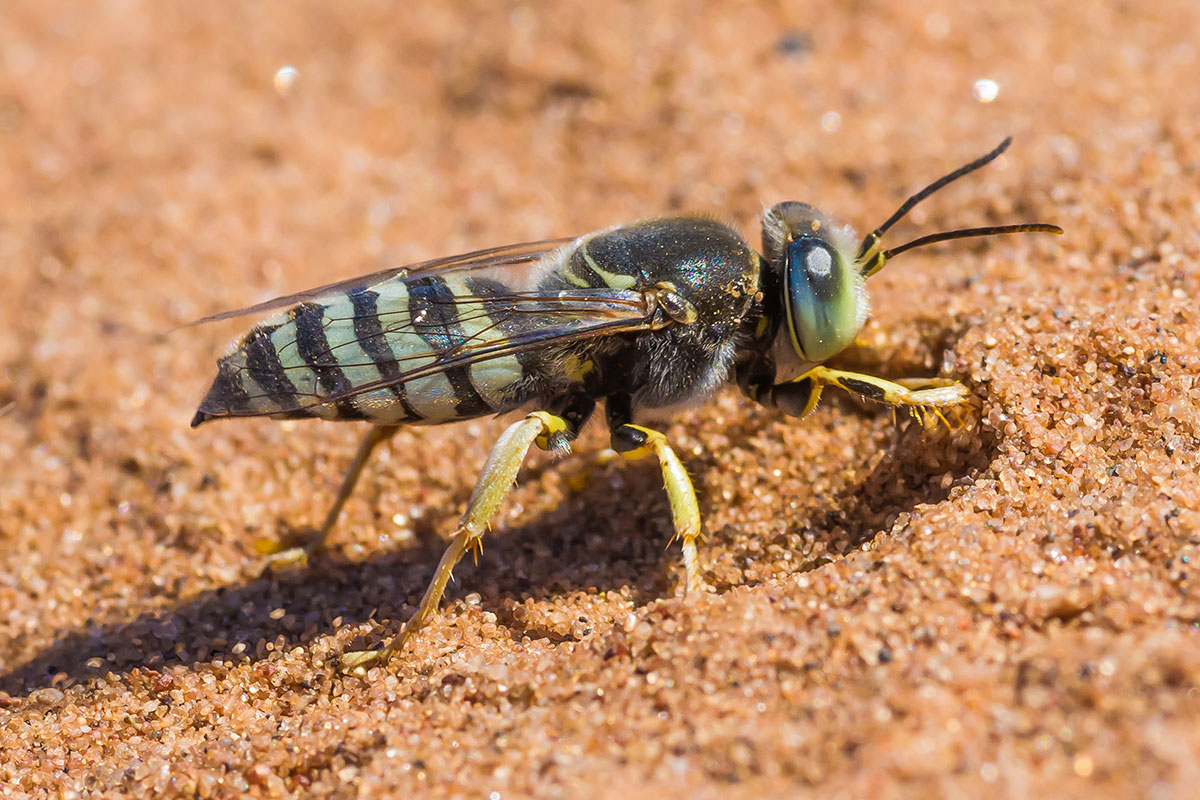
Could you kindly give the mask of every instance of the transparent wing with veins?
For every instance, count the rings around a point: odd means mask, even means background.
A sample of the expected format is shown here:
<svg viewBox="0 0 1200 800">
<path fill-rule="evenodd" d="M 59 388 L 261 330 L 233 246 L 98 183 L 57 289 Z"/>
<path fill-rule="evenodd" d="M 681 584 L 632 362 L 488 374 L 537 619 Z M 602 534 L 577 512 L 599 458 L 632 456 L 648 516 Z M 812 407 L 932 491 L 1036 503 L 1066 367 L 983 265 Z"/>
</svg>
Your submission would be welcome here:
<svg viewBox="0 0 1200 800">
<path fill-rule="evenodd" d="M 574 240 L 564 239 L 507 246 L 378 272 L 204 318 L 194 325 L 288 308 L 251 331 L 222 363 L 223 373 L 250 369 L 251 349 L 267 347 L 261 341 L 265 335 L 286 380 L 277 386 L 267 381 L 252 382 L 259 392 L 234 401 L 222 392 L 213 390 L 198 409 L 203 417 L 280 413 L 270 405 L 287 397 L 286 413 L 336 403 L 359 395 L 491 360 L 653 327 L 655 301 L 642 292 L 629 289 L 581 288 L 553 280 L 564 250 Z M 395 355 L 383 376 L 370 380 L 347 379 L 358 367 L 377 368 L 381 338 Z M 320 324 L 322 336 L 304 335 L 304 324 Z M 313 339 L 325 342 L 316 352 L 311 348 Z M 238 383 L 228 373 L 225 384 Z"/>
</svg>

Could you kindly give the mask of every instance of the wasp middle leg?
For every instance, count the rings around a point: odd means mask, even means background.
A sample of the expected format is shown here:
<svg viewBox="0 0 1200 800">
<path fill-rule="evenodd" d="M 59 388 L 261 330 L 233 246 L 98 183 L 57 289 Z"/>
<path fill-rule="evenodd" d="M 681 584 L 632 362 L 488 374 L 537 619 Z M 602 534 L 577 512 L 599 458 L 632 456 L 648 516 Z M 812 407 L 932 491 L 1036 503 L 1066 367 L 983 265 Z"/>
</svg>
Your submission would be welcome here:
<svg viewBox="0 0 1200 800">
<path fill-rule="evenodd" d="M 626 459 L 633 460 L 654 454 L 659 461 L 672 514 L 675 532 L 672 541 L 676 538 L 681 540 L 685 576 L 684 593 L 703 590 L 698 556 L 697 543 L 701 535 L 700 515 L 693 485 L 682 463 L 669 445 L 664 433 L 632 423 L 629 397 L 609 397 L 606 404 L 612 447 Z"/>
</svg>

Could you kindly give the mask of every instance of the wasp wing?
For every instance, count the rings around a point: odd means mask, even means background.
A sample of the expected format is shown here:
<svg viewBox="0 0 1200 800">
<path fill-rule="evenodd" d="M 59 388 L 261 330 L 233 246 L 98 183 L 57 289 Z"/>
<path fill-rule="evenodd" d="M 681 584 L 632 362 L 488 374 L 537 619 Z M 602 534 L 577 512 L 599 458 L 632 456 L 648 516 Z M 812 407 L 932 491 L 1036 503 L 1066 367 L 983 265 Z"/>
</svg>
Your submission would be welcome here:
<svg viewBox="0 0 1200 800">
<path fill-rule="evenodd" d="M 358 276 L 288 295 L 278 297 L 252 305 L 207 316 L 181 326 L 186 328 L 229 319 L 260 314 L 314 300 L 338 293 L 347 293 L 398 277 L 427 275 L 448 270 L 477 270 L 533 263 L 548 253 L 573 241 L 573 238 L 561 238 L 502 246 L 390 268 Z"/>
<path fill-rule="evenodd" d="M 524 362 L 530 355 L 592 339 L 654 328 L 654 303 L 641 292 L 629 289 L 573 287 L 561 278 L 559 242 L 516 246 L 438 261 L 364 277 L 252 307 L 245 314 L 299 301 L 285 313 L 253 329 L 220 364 L 219 374 L 192 424 L 216 417 L 268 415 L 440 421 L 506 410 L 522 400 L 512 392 L 522 379 Z M 435 375 L 447 378 L 433 386 Z"/>
</svg>

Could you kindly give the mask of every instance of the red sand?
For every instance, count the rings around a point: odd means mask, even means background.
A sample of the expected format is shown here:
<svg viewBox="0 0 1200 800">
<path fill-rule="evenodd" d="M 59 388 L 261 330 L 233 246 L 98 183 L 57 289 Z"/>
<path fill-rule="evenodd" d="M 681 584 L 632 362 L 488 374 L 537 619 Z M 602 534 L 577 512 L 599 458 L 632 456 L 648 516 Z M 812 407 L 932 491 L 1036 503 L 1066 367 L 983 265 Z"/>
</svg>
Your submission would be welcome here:
<svg viewBox="0 0 1200 800">
<path fill-rule="evenodd" d="M 1200 543 L 1200 82 L 1200 7 L 1186 0 L 1098 4 L 561 4 L 85 3 L 7 0 L 0 16 L 0 604 L 0 794 L 380 797 L 1189 796 L 1200 779 L 1200 602 L 1195 597 Z M 333 657 L 395 633 L 416 603 L 502 420 L 402 432 L 376 462 L 334 535 L 334 555 L 309 567 L 263 578 L 253 540 L 319 521 L 361 433 L 356 426 L 259 421 L 186 427 L 234 325 L 156 334 L 205 314 L 404 261 L 515 241 L 570 234 L 682 209 L 719 215 L 754 237 L 762 203 L 803 199 L 864 230 L 881 221 L 911 189 L 990 148 L 1008 133 L 1017 141 L 1003 161 L 924 205 L 898 236 L 953 226 L 1044 219 L 1066 227 L 1066 237 L 1018 237 L 908 254 L 871 281 L 875 313 L 857 349 L 838 363 L 888 376 L 954 375 L 979 394 L 979 420 L 953 434 L 893 429 L 889 415 L 834 395 L 803 422 L 755 409 L 731 390 L 668 428 L 696 481 L 709 539 L 701 552 L 710 594 L 677 599 L 682 571 L 655 465 L 606 463 L 598 425 L 561 465 L 535 454 L 478 564 L 460 568 L 443 613 L 400 658 L 362 680 L 336 674 Z M 272 85 L 285 64 L 300 71 L 287 95 Z M 993 103 L 971 96 L 977 79 L 997 81 Z"/>
</svg>

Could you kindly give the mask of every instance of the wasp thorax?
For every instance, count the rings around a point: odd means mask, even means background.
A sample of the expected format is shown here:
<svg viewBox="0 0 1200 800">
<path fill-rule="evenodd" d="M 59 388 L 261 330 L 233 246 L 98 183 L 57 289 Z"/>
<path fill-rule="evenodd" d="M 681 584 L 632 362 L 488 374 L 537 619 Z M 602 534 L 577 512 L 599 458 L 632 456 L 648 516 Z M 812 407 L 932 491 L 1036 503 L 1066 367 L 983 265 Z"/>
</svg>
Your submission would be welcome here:
<svg viewBox="0 0 1200 800">
<path fill-rule="evenodd" d="M 763 226 L 764 252 L 782 279 L 783 305 L 786 311 L 787 329 L 794 349 L 804 362 L 821 362 L 831 357 L 852 343 L 865 322 L 868 307 L 863 278 L 854 263 L 854 244 L 852 231 L 833 226 L 820 211 L 804 203 L 787 202 L 771 207 L 764 216 Z"/>
</svg>

